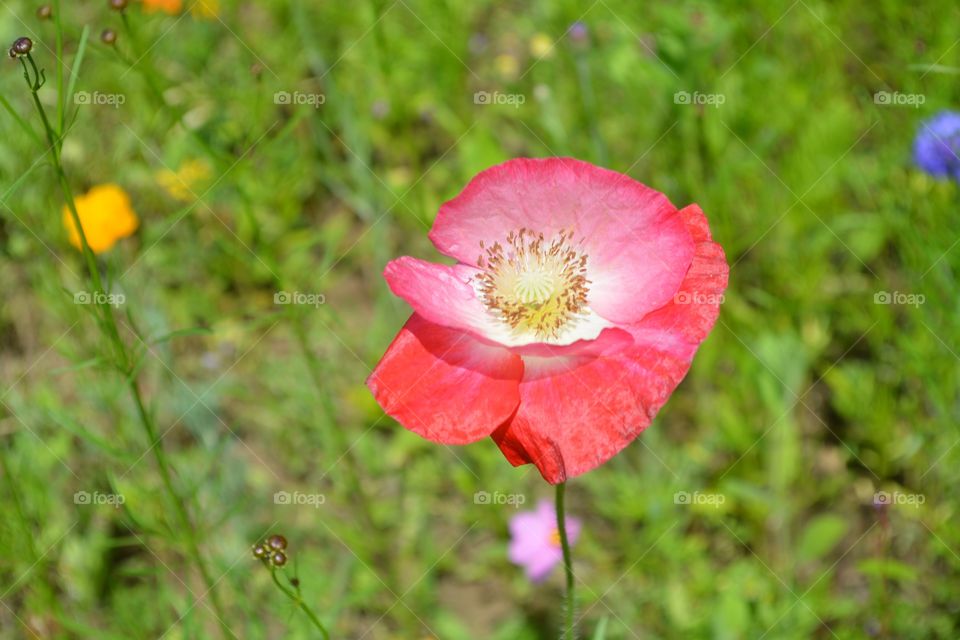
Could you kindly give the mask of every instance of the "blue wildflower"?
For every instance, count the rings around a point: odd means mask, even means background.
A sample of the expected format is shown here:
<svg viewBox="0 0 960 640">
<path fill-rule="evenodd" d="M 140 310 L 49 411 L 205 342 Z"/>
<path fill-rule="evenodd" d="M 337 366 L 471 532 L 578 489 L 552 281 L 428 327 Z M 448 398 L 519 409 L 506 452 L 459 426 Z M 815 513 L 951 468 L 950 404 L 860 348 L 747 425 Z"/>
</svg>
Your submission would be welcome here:
<svg viewBox="0 0 960 640">
<path fill-rule="evenodd" d="M 914 143 L 914 162 L 925 172 L 936 177 L 949 177 L 960 181 L 960 112 L 944 111 L 922 123 Z"/>
</svg>

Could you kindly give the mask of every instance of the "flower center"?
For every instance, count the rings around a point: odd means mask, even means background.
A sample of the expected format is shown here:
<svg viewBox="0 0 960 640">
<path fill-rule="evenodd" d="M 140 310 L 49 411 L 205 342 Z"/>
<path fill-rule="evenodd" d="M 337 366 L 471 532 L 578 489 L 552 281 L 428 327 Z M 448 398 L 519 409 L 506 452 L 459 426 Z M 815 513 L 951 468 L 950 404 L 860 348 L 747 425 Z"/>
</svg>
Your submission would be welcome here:
<svg viewBox="0 0 960 640">
<path fill-rule="evenodd" d="M 498 242 L 487 248 L 482 241 L 479 245 L 484 252 L 478 259 L 478 267 L 484 271 L 477 278 L 481 298 L 488 310 L 506 323 L 517 333 L 532 333 L 539 339 L 556 338 L 563 329 L 572 325 L 585 314 L 590 281 L 586 277 L 587 256 L 572 247 L 573 230 L 563 231 L 548 242 L 543 234 L 522 228 L 508 234 L 505 246 Z"/>
<path fill-rule="evenodd" d="M 558 548 L 562 546 L 561 538 L 558 529 L 554 528 L 551 532 L 549 538 L 549 543 L 550 545 Z"/>
</svg>

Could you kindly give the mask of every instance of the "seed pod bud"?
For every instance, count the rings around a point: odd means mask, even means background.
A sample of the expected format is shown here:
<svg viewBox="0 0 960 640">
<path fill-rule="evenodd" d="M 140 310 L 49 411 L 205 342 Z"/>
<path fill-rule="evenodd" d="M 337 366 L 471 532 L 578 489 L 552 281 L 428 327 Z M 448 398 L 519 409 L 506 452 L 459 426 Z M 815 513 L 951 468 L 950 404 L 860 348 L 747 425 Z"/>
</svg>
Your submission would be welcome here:
<svg viewBox="0 0 960 640">
<path fill-rule="evenodd" d="M 271 557 L 271 561 L 275 567 L 281 567 L 285 565 L 287 561 L 287 556 L 281 551 L 276 551 Z"/>
<path fill-rule="evenodd" d="M 128 5 L 128 0 L 109 0 L 109 5 L 111 9 L 118 11 L 123 11 Z"/>
<path fill-rule="evenodd" d="M 111 46 L 115 44 L 117 37 L 117 35 L 115 31 L 109 28 L 107 28 L 102 32 L 100 37 L 102 42 L 107 45 Z"/>
<path fill-rule="evenodd" d="M 266 547 L 262 544 L 256 544 L 252 550 L 254 557 L 259 559 L 263 559 L 267 557 L 268 551 Z"/>
<path fill-rule="evenodd" d="M 285 537 L 278 534 L 274 534 L 269 538 L 267 542 L 270 547 L 275 550 L 283 550 L 287 548 L 287 541 Z"/>
<path fill-rule="evenodd" d="M 33 47 L 32 39 L 25 37 L 21 37 L 15 40 L 10 50 L 11 57 L 20 57 L 29 54 Z"/>
<path fill-rule="evenodd" d="M 50 4 L 42 4 L 37 10 L 37 17 L 41 20 L 49 20 L 52 16 L 53 12 L 52 8 Z"/>
</svg>

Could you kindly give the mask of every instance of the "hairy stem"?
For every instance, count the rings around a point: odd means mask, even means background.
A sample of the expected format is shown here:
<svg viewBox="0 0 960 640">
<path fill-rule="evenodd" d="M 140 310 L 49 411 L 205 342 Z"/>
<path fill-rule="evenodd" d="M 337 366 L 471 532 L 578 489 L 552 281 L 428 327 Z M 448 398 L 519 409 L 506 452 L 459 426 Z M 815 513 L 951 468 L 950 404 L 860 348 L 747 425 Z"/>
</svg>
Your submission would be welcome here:
<svg viewBox="0 0 960 640">
<path fill-rule="evenodd" d="M 35 71 L 35 80 L 31 82 L 24 62 L 25 76 L 49 143 L 49 153 L 74 226 L 77 231 L 98 310 L 98 324 L 111 344 L 115 355 L 115 364 L 127 380 L 130 394 L 137 408 L 138 417 L 150 444 L 150 448 L 160 472 L 164 486 L 170 500 L 173 504 L 179 526 L 186 536 L 190 561 L 200 572 L 211 598 L 213 609 L 225 638 L 235 637 L 225 621 L 224 611 L 214 588 L 216 584 L 199 549 L 183 498 L 174 487 L 170 466 L 152 418 L 146 409 L 132 360 L 126 344 L 121 337 L 117 323 L 105 295 L 103 283 L 94 253 L 90 246 L 83 228 L 72 191 L 61 161 L 62 138 L 51 125 L 38 93 L 41 83 L 41 75 L 30 55 L 26 57 Z"/>
</svg>

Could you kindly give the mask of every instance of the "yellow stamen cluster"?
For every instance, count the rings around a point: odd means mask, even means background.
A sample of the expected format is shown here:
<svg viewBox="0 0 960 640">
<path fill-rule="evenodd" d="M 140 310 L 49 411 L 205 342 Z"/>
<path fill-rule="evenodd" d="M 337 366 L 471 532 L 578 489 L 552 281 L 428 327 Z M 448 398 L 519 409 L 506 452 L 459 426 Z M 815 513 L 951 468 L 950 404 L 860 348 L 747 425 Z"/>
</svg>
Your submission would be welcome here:
<svg viewBox="0 0 960 640">
<path fill-rule="evenodd" d="M 532 332 L 538 339 L 557 338 L 561 330 L 579 319 L 585 312 L 590 281 L 586 277 L 587 256 L 572 248 L 573 230 L 563 231 L 548 242 L 543 234 L 524 228 L 508 233 L 505 246 L 497 242 L 487 248 L 482 241 L 480 246 L 484 253 L 479 258 L 477 264 L 484 272 L 477 277 L 479 293 L 488 310 L 506 323 L 518 334 Z"/>
<path fill-rule="evenodd" d="M 558 529 L 554 528 L 550 534 L 549 540 L 549 544 L 555 547 L 561 547 L 562 541 Z"/>
</svg>

